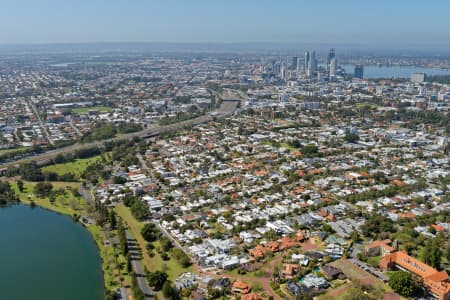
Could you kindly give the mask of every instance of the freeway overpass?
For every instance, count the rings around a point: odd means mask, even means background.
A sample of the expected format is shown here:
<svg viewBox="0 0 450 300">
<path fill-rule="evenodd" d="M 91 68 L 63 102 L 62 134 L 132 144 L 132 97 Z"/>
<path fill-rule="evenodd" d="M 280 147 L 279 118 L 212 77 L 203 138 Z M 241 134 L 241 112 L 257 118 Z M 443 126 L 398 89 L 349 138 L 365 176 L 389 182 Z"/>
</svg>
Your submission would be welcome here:
<svg viewBox="0 0 450 300">
<path fill-rule="evenodd" d="M 29 162 L 35 162 L 39 164 L 42 164 L 56 157 L 57 155 L 69 153 L 80 150 L 98 147 L 102 148 L 105 143 L 115 141 L 121 141 L 130 140 L 136 137 L 145 138 L 153 137 L 171 131 L 191 126 L 199 125 L 210 122 L 215 118 L 223 118 L 232 115 L 237 107 L 238 102 L 225 100 L 217 110 L 206 115 L 203 115 L 196 118 L 168 125 L 164 126 L 155 126 L 138 132 L 126 134 L 105 140 L 82 144 L 77 144 L 44 152 L 45 153 L 38 154 L 25 158 L 0 164 L 0 169 L 19 164 Z"/>
</svg>

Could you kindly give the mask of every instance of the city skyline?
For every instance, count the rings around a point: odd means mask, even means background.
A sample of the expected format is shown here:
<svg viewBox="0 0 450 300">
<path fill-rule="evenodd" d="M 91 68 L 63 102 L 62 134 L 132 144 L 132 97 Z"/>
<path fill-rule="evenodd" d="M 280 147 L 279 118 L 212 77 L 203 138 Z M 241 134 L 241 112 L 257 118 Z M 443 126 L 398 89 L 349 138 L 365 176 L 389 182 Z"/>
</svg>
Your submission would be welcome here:
<svg viewBox="0 0 450 300">
<path fill-rule="evenodd" d="M 20 0 L 3 4 L 0 14 L 0 26 L 5 29 L 0 33 L 0 44 L 82 43 L 105 42 L 152 42 L 175 43 L 304 43 L 314 44 L 331 43 L 338 45 L 349 44 L 363 46 L 418 48 L 448 45 L 450 34 L 446 29 L 450 24 L 445 15 L 450 5 L 447 1 L 435 1 L 433 6 L 419 1 L 397 1 L 393 3 L 385 0 L 372 3 L 357 1 L 346 1 L 345 5 L 331 1 L 285 1 L 281 3 L 272 1 L 233 1 L 222 2 L 198 0 L 192 1 L 181 1 L 177 0 L 148 2 L 139 0 L 132 3 L 121 1 L 112 2 L 101 0 L 92 1 L 80 0 L 76 4 L 52 0 L 39 1 Z M 433 8 L 439 5 L 439 11 Z"/>
</svg>

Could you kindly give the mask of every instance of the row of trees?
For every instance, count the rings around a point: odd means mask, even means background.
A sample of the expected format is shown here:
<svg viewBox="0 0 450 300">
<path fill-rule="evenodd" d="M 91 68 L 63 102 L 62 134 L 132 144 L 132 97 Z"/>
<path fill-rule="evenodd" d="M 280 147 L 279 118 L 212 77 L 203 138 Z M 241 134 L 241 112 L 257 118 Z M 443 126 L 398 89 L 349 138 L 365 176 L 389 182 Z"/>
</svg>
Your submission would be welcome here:
<svg viewBox="0 0 450 300">
<path fill-rule="evenodd" d="M 11 187 L 9 183 L 7 182 L 0 181 L 0 205 L 4 205 L 8 203 L 14 203 L 19 202 L 19 199 L 12 188 Z"/>
<path fill-rule="evenodd" d="M 150 214 L 148 207 L 144 202 L 139 200 L 136 196 L 129 195 L 125 197 L 123 201 L 125 206 L 129 207 L 133 216 L 137 219 L 137 220 L 142 221 L 148 218 Z"/>
<path fill-rule="evenodd" d="M 144 129 L 140 124 L 132 123 L 120 123 L 116 125 L 112 123 L 100 122 L 96 122 L 89 133 L 82 138 L 82 142 L 89 142 L 109 139 L 114 137 L 118 134 L 130 133 L 140 131 Z"/>
<path fill-rule="evenodd" d="M 180 249 L 174 248 L 170 240 L 162 235 L 159 229 L 152 223 L 146 223 L 141 231 L 142 236 L 148 242 L 147 248 L 151 251 L 154 247 L 152 243 L 158 240 L 160 241 L 161 258 L 164 260 L 169 260 L 170 258 L 167 253 L 169 249 L 172 256 L 179 261 L 183 268 L 190 266 L 190 261 L 186 254 Z M 146 276 L 149 285 L 155 289 L 156 292 L 161 290 L 165 298 L 173 300 L 177 300 L 181 298 L 179 292 L 168 279 L 168 275 L 165 271 L 157 270 L 156 271 L 147 273 Z"/>
</svg>

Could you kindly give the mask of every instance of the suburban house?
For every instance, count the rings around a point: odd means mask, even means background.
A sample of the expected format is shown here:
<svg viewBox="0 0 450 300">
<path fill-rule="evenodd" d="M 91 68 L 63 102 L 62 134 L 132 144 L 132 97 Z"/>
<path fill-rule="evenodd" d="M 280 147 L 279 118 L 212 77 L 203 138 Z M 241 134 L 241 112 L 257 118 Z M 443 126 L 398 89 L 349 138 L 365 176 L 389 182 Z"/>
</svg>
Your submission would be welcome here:
<svg viewBox="0 0 450 300">
<path fill-rule="evenodd" d="M 326 278 L 327 280 L 332 281 L 339 278 L 340 279 L 345 279 L 346 277 L 343 272 L 339 269 L 328 265 L 323 265 L 325 266 L 321 266 L 320 269 L 322 273 Z"/>
<path fill-rule="evenodd" d="M 392 240 L 387 239 L 382 241 L 377 240 L 370 243 L 365 247 L 365 254 L 370 257 L 380 255 L 384 257 L 385 256 L 395 251 L 395 250 L 391 245 L 390 247 L 391 241 Z"/>
<path fill-rule="evenodd" d="M 251 289 L 250 286 L 245 283 L 241 281 L 237 281 L 233 283 L 232 288 L 232 292 L 243 294 L 247 294 L 249 293 Z"/>
<path fill-rule="evenodd" d="M 299 266 L 295 264 L 290 264 L 286 263 L 282 265 L 281 275 L 286 279 L 291 279 L 295 277 L 295 276 L 298 272 L 300 268 Z"/>
<path fill-rule="evenodd" d="M 197 285 L 197 279 L 195 275 L 191 273 L 184 273 L 175 279 L 175 287 L 179 290 L 181 290 L 187 288 L 191 288 Z"/>
</svg>

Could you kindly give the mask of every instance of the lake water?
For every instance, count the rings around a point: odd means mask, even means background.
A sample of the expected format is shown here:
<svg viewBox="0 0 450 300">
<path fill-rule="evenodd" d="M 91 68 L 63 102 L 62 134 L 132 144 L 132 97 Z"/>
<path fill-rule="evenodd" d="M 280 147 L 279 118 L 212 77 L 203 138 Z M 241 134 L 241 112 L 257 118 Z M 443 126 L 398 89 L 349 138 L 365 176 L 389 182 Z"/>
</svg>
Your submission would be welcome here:
<svg viewBox="0 0 450 300">
<path fill-rule="evenodd" d="M 57 214 L 38 207 L 34 208 L 26 205 L 13 205 L 15 206 L 0 207 L 0 299 L 23 300 L 99 300 L 103 299 L 103 276 L 101 268 L 101 259 L 93 239 L 88 231 L 79 224 L 73 223 L 70 217 Z"/>
<path fill-rule="evenodd" d="M 419 67 L 395 66 L 377 66 L 374 65 L 370 66 L 364 66 L 364 78 L 408 78 L 414 73 L 424 73 L 428 75 L 450 75 L 450 70 L 448 69 L 427 68 Z M 341 65 L 341 67 L 345 69 L 347 74 L 354 74 L 354 65 Z"/>
</svg>

